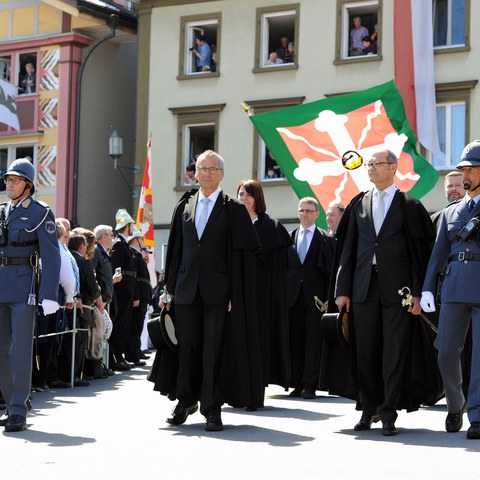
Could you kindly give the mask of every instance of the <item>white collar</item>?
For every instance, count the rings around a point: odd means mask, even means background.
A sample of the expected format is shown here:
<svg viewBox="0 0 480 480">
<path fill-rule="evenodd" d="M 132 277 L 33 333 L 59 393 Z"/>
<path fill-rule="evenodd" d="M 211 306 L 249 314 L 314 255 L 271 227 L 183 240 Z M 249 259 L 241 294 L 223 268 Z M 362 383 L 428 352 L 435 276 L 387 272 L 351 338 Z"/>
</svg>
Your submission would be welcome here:
<svg viewBox="0 0 480 480">
<path fill-rule="evenodd" d="M 207 197 L 205 196 L 201 190 L 199 190 L 199 193 L 198 202 L 200 202 L 204 199 L 202 198 L 208 198 L 214 205 L 219 195 L 222 190 L 219 186 L 214 192 Z"/>
<path fill-rule="evenodd" d="M 383 190 L 388 196 L 392 196 L 396 193 L 397 189 L 396 185 L 394 184 L 391 185 Z M 380 190 L 375 186 L 373 189 L 373 193 L 374 195 L 378 193 Z"/>
<path fill-rule="evenodd" d="M 316 228 L 316 225 L 314 224 L 307 228 L 304 228 L 304 227 L 300 225 L 300 233 L 301 231 L 303 235 L 306 229 L 307 230 L 311 232 L 313 234 Z"/>
</svg>

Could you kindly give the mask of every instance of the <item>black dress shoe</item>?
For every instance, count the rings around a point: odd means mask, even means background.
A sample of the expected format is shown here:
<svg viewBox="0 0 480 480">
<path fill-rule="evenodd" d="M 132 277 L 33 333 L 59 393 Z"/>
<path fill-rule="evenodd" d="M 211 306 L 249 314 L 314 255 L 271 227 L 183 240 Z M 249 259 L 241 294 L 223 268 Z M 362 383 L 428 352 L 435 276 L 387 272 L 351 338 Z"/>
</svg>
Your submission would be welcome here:
<svg viewBox="0 0 480 480">
<path fill-rule="evenodd" d="M 363 431 L 370 430 L 372 423 L 376 423 L 380 420 L 380 416 L 378 414 L 372 415 L 365 413 L 363 413 L 360 420 L 354 427 L 354 431 Z"/>
<path fill-rule="evenodd" d="M 16 432 L 25 430 L 27 428 L 26 423 L 26 419 L 25 417 L 20 415 L 13 414 L 9 416 L 5 426 L 5 431 L 8 432 Z"/>
<path fill-rule="evenodd" d="M 134 362 L 134 365 L 137 367 L 141 367 L 146 366 L 146 362 L 142 360 L 138 360 Z"/>
<path fill-rule="evenodd" d="M 112 365 L 112 369 L 116 371 L 130 371 L 133 365 L 131 366 L 125 362 L 123 360 L 122 362 L 118 362 Z"/>
<path fill-rule="evenodd" d="M 138 358 L 141 360 L 146 360 L 150 358 L 150 356 L 145 354 L 145 353 L 142 352 L 138 354 Z"/>
<path fill-rule="evenodd" d="M 315 389 L 311 387 L 307 386 L 306 386 L 303 391 L 301 395 L 303 399 L 316 399 L 316 396 Z"/>
<path fill-rule="evenodd" d="M 74 382 L 74 387 L 86 387 L 90 385 L 90 383 L 88 381 L 80 379 L 75 379 Z"/>
<path fill-rule="evenodd" d="M 70 383 L 68 382 L 63 381 L 59 379 L 57 379 L 49 382 L 49 387 L 53 389 L 63 389 L 70 388 Z"/>
<path fill-rule="evenodd" d="M 221 418 L 221 414 L 219 413 L 212 413 L 208 415 L 205 427 L 205 431 L 223 431 L 224 427 Z"/>
<path fill-rule="evenodd" d="M 467 438 L 470 439 L 480 439 L 480 422 L 476 421 L 473 421 L 467 432 Z"/>
<path fill-rule="evenodd" d="M 167 418 L 166 422 L 172 425 L 177 426 L 183 424 L 186 420 L 188 416 L 194 413 L 198 410 L 198 403 L 193 404 L 187 407 L 183 407 L 179 405 L 176 406 L 172 413 L 171 417 Z"/>
<path fill-rule="evenodd" d="M 302 397 L 302 388 L 293 388 L 295 389 L 291 392 L 289 394 L 290 397 Z"/>
<path fill-rule="evenodd" d="M 383 422 L 382 431 L 382 435 L 385 436 L 393 436 L 397 435 L 398 432 L 393 421 L 385 421 L 387 422 Z"/>
<path fill-rule="evenodd" d="M 9 417 L 7 409 L 0 417 L 0 426 L 5 426 L 7 423 Z"/>
<path fill-rule="evenodd" d="M 453 413 L 448 413 L 446 419 L 445 424 L 445 428 L 447 432 L 452 433 L 457 432 L 462 429 L 463 423 L 463 414 L 466 409 L 466 404 L 464 404 L 461 409 L 457 412 Z"/>
</svg>

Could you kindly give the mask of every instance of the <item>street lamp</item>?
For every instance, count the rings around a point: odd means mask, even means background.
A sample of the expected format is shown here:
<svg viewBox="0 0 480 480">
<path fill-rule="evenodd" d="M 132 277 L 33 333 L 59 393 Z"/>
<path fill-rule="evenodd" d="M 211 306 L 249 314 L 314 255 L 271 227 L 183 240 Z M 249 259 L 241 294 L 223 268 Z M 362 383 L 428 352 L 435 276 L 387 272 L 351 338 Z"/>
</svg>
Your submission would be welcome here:
<svg viewBox="0 0 480 480">
<path fill-rule="evenodd" d="M 117 170 L 117 159 L 123 155 L 123 139 L 117 130 L 114 130 L 109 139 L 109 154 L 114 160 L 114 169 Z"/>
<path fill-rule="evenodd" d="M 123 154 L 123 138 L 117 130 L 114 130 L 109 139 L 109 155 L 113 158 L 114 162 L 114 169 L 119 172 L 123 180 L 132 194 L 132 198 L 138 198 L 139 195 L 137 191 L 133 190 L 122 172 L 122 169 L 133 171 L 135 173 L 139 173 L 141 169 L 136 164 L 134 167 L 130 167 L 118 165 L 118 160 Z"/>
</svg>

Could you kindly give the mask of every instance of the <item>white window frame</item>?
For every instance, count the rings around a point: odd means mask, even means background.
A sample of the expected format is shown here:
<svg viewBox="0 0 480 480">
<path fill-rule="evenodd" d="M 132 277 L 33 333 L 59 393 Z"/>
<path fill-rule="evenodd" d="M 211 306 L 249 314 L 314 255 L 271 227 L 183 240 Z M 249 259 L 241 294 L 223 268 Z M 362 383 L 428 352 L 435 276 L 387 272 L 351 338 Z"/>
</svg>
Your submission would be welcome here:
<svg viewBox="0 0 480 480">
<path fill-rule="evenodd" d="M 288 10 L 276 12 L 266 12 L 262 14 L 261 19 L 261 30 L 260 53 L 260 68 L 277 68 L 283 66 L 290 66 L 295 64 L 295 61 L 291 62 L 272 65 L 267 65 L 266 62 L 268 60 L 270 52 L 269 45 L 269 19 L 277 17 L 288 16 L 292 16 L 293 18 L 294 28 L 295 26 L 295 18 L 296 12 L 293 8 L 292 10 Z M 295 44 L 295 49 L 298 48 Z M 297 54 L 296 49 L 295 51 L 295 55 Z M 295 30 L 294 32 L 294 38 L 295 36 Z M 294 41 L 292 38 L 290 41 Z"/>
<path fill-rule="evenodd" d="M 33 154 L 32 163 L 36 172 L 37 166 L 37 144 L 26 143 L 28 144 L 18 144 L 0 145 L 0 150 L 7 150 L 7 170 L 13 161 L 17 159 L 16 150 L 19 148 L 25 148 L 29 147 L 33 148 Z M 5 191 L 0 191 L 0 198 L 6 196 Z M 3 177 L 0 179 L 3 183 Z M 35 180 L 35 187 L 36 185 L 36 178 Z"/>
<path fill-rule="evenodd" d="M 182 125 L 182 142 L 181 165 L 181 173 L 184 174 L 186 170 L 186 167 L 190 164 L 191 158 L 188 156 L 190 155 L 191 131 L 190 129 L 193 127 L 204 127 L 209 126 L 213 127 L 214 133 L 214 144 L 211 149 L 214 149 L 215 142 L 216 128 L 216 123 L 207 121 L 205 122 L 196 122 L 186 123 Z M 186 186 L 190 185 L 183 181 L 183 176 L 180 181 L 180 186 Z"/>
<path fill-rule="evenodd" d="M 284 183 L 288 182 L 286 177 L 279 178 L 267 179 L 265 174 L 266 160 L 265 155 L 266 149 L 266 145 L 262 138 L 261 138 L 259 134 L 258 139 L 258 150 L 259 154 L 258 155 L 257 176 L 257 180 L 262 183 L 262 182 L 271 183 L 277 182 Z"/>
<path fill-rule="evenodd" d="M 461 47 L 465 47 L 467 40 L 465 36 L 463 43 L 455 44 L 452 43 L 452 14 L 453 4 L 454 0 L 447 0 L 448 2 L 447 30 L 447 37 L 445 45 L 441 45 L 435 46 L 434 44 L 434 49 L 437 50 L 456 48 Z M 468 5 L 466 0 L 465 1 L 465 16 L 468 17 Z M 435 5 L 434 3 L 432 12 L 433 16 L 432 21 L 435 17 Z M 464 34 L 467 36 L 467 29 Z M 465 18 L 465 22 L 468 20 Z"/>
<path fill-rule="evenodd" d="M 183 51 L 184 59 L 184 70 L 183 75 L 194 76 L 201 76 L 206 74 L 210 74 L 215 72 L 199 72 L 192 70 L 195 63 L 195 57 L 189 49 L 194 45 L 196 35 L 194 34 L 197 32 L 203 35 L 204 31 L 201 27 L 208 25 L 216 25 L 217 29 L 217 51 L 218 49 L 218 34 L 219 22 L 217 18 L 206 20 L 193 20 L 185 23 L 185 30 L 184 53 Z"/>
<path fill-rule="evenodd" d="M 349 53 L 350 27 L 350 20 L 349 9 L 368 6 L 376 7 L 377 15 L 377 23 L 379 23 L 378 17 L 379 11 L 379 4 L 378 0 L 365 0 L 363 1 L 343 3 L 342 5 L 341 22 L 341 34 L 340 57 L 341 60 L 349 60 L 353 59 L 358 60 L 368 58 L 375 58 L 379 55 L 377 49 L 377 54 L 368 55 L 350 56 Z"/>
<path fill-rule="evenodd" d="M 433 165 L 433 154 L 428 150 L 428 159 L 433 166 L 438 169 L 449 169 L 457 163 L 458 158 L 453 159 L 453 163 L 451 155 L 452 137 L 452 119 L 451 121 L 452 113 L 452 107 L 458 105 L 463 105 L 465 109 L 465 131 L 467 127 L 467 105 L 465 101 L 446 101 L 437 103 L 436 107 L 446 107 L 445 120 L 445 164 L 441 165 Z M 466 133 L 464 130 L 464 136 Z"/>
</svg>

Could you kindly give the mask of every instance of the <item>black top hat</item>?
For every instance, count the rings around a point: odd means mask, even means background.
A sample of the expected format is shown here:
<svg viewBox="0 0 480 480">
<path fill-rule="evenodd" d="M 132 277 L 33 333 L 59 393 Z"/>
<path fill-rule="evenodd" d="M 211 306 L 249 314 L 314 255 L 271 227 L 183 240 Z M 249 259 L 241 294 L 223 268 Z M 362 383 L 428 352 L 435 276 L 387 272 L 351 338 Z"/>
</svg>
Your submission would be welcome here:
<svg viewBox="0 0 480 480">
<path fill-rule="evenodd" d="M 324 340 L 329 344 L 340 344 L 343 348 L 348 348 L 349 340 L 349 324 L 348 313 L 344 306 L 340 312 L 341 313 L 332 313 L 324 314 L 321 321 L 321 327 Z"/>
<path fill-rule="evenodd" d="M 159 317 L 154 318 L 149 321 L 147 325 L 148 334 L 153 345 L 156 349 L 159 349 L 167 347 L 174 351 L 178 351 L 178 342 L 175 334 L 174 319 L 174 311 L 172 308 L 169 310 L 163 308 Z"/>
</svg>

